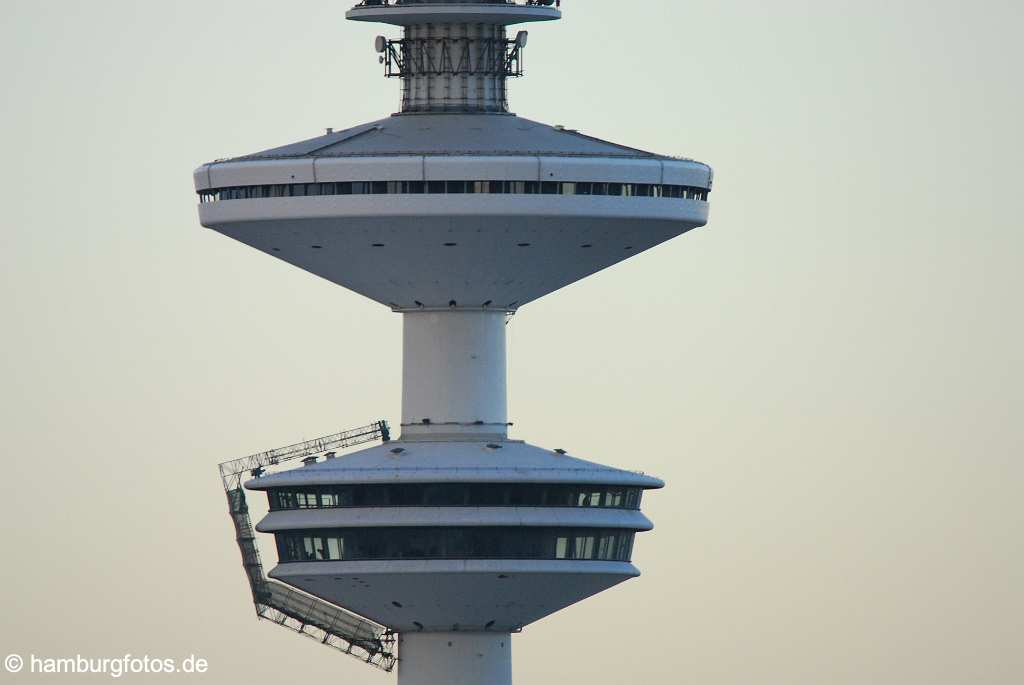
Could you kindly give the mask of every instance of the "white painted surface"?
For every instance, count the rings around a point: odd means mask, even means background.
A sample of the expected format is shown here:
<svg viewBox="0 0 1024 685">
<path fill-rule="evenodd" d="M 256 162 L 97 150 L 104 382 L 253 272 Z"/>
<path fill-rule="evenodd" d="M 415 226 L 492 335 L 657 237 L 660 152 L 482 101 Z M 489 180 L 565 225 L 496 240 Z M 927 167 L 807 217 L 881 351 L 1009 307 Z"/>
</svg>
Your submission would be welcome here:
<svg viewBox="0 0 1024 685">
<path fill-rule="evenodd" d="M 285 160 L 262 159 L 232 162 L 215 162 L 201 166 L 194 172 L 195 190 L 259 184 L 281 184 L 299 182 L 327 181 L 486 180 L 645 183 L 680 185 L 703 188 L 711 188 L 711 170 L 707 165 L 692 161 L 544 155 L 486 155 L 452 154 L 448 155 L 397 155 L 300 158 Z"/>
<path fill-rule="evenodd" d="M 409 437 L 436 434 L 482 433 L 507 436 L 506 349 L 505 312 L 469 311 L 454 310 L 439 312 L 410 312 L 403 314 L 403 357 L 402 436 Z M 465 306 L 479 306 L 479 302 L 461 302 Z"/>
<path fill-rule="evenodd" d="M 713 173 L 711 168 L 703 164 L 683 161 L 665 161 L 664 166 L 664 184 L 698 187 L 710 189 L 712 187 Z"/>
<path fill-rule="evenodd" d="M 539 157 L 540 165 L 541 181 L 575 181 L 660 184 L 662 175 L 662 162 L 658 160 L 554 157 Z"/>
<path fill-rule="evenodd" d="M 640 575 L 639 570 L 629 562 L 561 560 L 419 560 L 295 562 L 276 565 L 269 575 L 299 589 L 401 632 L 420 630 L 421 625 L 426 631 L 477 630 L 517 630 L 578 602 Z"/>
<path fill-rule="evenodd" d="M 466 435 L 457 441 L 399 440 L 363 449 L 326 461 L 249 480 L 244 486 L 254 491 L 275 487 L 333 484 L 386 483 L 499 483 L 506 482 L 529 483 L 607 484 L 656 489 L 664 486 L 664 482 L 657 478 L 637 472 L 609 467 L 519 441 L 503 441 L 492 443 L 489 438 Z M 678 447 L 667 442 L 665 449 L 676 452 Z M 629 454 L 626 459 L 642 459 L 643 455 Z M 489 444 L 501 445 L 499 449 L 490 448 Z"/>
<path fill-rule="evenodd" d="M 317 182 L 378 181 L 416 181 L 423 180 L 423 170 L 424 158 L 420 156 L 390 156 L 388 157 L 353 157 L 347 158 L 321 157 L 315 159 L 315 174 Z"/>
<path fill-rule="evenodd" d="M 436 633 L 409 632 L 400 635 L 399 648 L 398 685 L 512 685 L 511 643 L 512 636 L 508 633 L 468 633 L 464 632 Z"/>
<path fill-rule="evenodd" d="M 638 197 L 468 194 L 464 195 L 426 195 L 298 197 L 222 201 L 202 204 L 199 208 L 202 224 L 392 308 L 415 308 L 417 300 L 426 306 L 445 308 L 452 299 L 462 305 L 477 307 L 490 300 L 495 308 L 513 309 L 706 223 L 709 204 L 695 200 Z"/>
<path fill-rule="evenodd" d="M 193 173 L 195 191 L 202 191 L 213 187 L 210 181 L 210 168 L 211 164 L 204 164 L 196 169 Z"/>
<path fill-rule="evenodd" d="M 356 7 L 346 12 L 346 18 L 350 20 L 405 25 L 424 23 L 476 22 L 497 23 L 507 25 L 528 22 L 558 20 L 561 16 L 561 11 L 553 7 L 501 6 L 489 5 L 471 6 L 463 4 L 452 4 L 447 6 L 367 7 Z"/>
<path fill-rule="evenodd" d="M 212 186 L 216 188 L 235 186 L 292 183 L 308 183 L 314 181 L 312 158 L 299 158 L 301 159 L 223 162 L 209 165 L 209 179 Z"/>
<path fill-rule="evenodd" d="M 425 180 L 501 180 L 534 181 L 540 180 L 539 173 L 540 159 L 533 156 L 487 156 L 454 155 L 450 156 L 424 156 Z"/>
<path fill-rule="evenodd" d="M 579 507 L 382 507 L 290 510 L 269 512 L 256 526 L 258 532 L 272 532 L 286 530 L 329 528 L 448 526 L 507 526 L 616 528 L 640 531 L 653 530 L 653 523 L 639 511 L 622 509 Z"/>
<path fill-rule="evenodd" d="M 267 198 L 217 201 L 199 205 L 200 219 L 204 226 L 214 228 L 230 223 L 327 218 L 341 221 L 352 218 L 388 217 L 394 219 L 405 217 L 417 218 L 474 216 L 479 217 L 501 217 L 507 223 L 515 223 L 516 219 L 549 216 L 570 218 L 576 216 L 592 219 L 648 219 L 706 223 L 708 203 L 696 200 L 665 198 L 591 195 L 441 194 L 397 194 L 393 195 L 345 195 Z"/>
</svg>

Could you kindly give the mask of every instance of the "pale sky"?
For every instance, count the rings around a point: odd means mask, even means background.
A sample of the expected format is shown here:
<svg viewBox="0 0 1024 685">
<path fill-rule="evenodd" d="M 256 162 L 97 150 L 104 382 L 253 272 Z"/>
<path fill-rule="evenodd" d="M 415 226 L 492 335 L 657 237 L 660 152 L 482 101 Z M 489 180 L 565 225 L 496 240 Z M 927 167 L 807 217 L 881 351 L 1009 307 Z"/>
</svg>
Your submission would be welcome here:
<svg viewBox="0 0 1024 685">
<path fill-rule="evenodd" d="M 1024 506 L 1022 257 L 1022 5 L 1011 0 L 934 1 L 565 0 L 562 23 L 531 26 L 526 77 L 510 86 L 513 112 L 629 145 L 699 159 L 717 170 L 709 225 L 523 308 L 510 327 L 510 406 L 515 438 L 658 476 L 669 485 L 644 499 L 657 530 L 638 538 L 634 559 L 645 575 L 534 625 L 513 640 L 517 683 L 691 683 L 697 685 L 1011 685 L 1024 681 Z M 0 484 L 5 552 L 1 568 L 0 655 L 206 657 L 210 683 L 395 682 L 392 677 L 254 619 L 215 466 L 224 460 L 386 417 L 397 423 L 400 397 L 400 318 L 387 309 L 198 226 L 191 172 L 199 163 L 262 149 L 379 118 L 398 109 L 398 83 L 384 79 L 372 48 L 373 36 L 397 30 L 343 21 L 346 1 L 58 2 L 9 4 L 1 25 L 4 217 L 0 255 L 2 412 L 8 466 Z"/>
</svg>

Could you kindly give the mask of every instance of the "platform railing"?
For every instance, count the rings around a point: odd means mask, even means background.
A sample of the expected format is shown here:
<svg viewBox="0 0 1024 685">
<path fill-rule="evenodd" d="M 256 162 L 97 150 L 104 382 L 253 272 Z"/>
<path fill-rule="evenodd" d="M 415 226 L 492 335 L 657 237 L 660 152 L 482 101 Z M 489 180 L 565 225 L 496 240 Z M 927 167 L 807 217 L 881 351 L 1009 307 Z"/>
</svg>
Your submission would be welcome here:
<svg viewBox="0 0 1024 685">
<path fill-rule="evenodd" d="M 561 0 L 448 0 L 448 4 L 475 4 L 498 5 L 530 7 L 560 7 Z M 375 8 L 426 5 L 437 4 L 437 0 L 362 0 L 355 7 L 371 7 Z"/>
<path fill-rule="evenodd" d="M 267 578 L 264 571 L 241 480 L 246 472 L 256 478 L 268 468 L 288 461 L 307 458 L 326 451 L 342 449 L 377 440 L 388 441 L 390 437 L 387 421 L 379 421 L 363 427 L 222 463 L 219 469 L 243 565 L 258 617 L 294 631 L 386 671 L 392 671 L 396 662 L 395 647 L 396 635 L 387 628 L 355 614 Z"/>
</svg>

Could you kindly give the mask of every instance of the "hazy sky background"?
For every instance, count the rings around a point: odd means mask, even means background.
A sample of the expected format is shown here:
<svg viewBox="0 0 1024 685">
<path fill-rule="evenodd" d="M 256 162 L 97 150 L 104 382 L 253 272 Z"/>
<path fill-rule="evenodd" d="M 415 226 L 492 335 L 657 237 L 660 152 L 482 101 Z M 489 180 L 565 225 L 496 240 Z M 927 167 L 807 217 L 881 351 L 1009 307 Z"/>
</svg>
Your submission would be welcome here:
<svg viewBox="0 0 1024 685">
<path fill-rule="evenodd" d="M 510 408 L 518 439 L 663 477 L 670 486 L 644 500 L 657 531 L 638 538 L 635 561 L 645 576 L 530 627 L 513 641 L 517 683 L 768 685 L 1011 685 L 1024 681 L 1024 505 L 1022 257 L 1022 7 L 1019 1 L 565 1 L 563 23 L 532 26 L 526 77 L 510 87 L 515 113 L 631 145 L 703 160 L 716 167 L 711 224 L 524 308 L 510 328 Z M 211 662 L 210 682 L 394 682 L 391 677 L 254 619 L 215 467 L 220 461 L 381 418 L 399 418 L 401 320 L 387 309 L 198 226 L 191 172 L 197 165 L 375 119 L 398 109 L 398 83 L 385 81 L 372 49 L 373 36 L 398 30 L 343 21 L 350 1 L 62 1 L 6 4 L 0 31 L 2 106 L 2 424 L 7 465 L 0 479 L 4 551 L 0 574 L 0 654 L 202 656 Z"/>
</svg>

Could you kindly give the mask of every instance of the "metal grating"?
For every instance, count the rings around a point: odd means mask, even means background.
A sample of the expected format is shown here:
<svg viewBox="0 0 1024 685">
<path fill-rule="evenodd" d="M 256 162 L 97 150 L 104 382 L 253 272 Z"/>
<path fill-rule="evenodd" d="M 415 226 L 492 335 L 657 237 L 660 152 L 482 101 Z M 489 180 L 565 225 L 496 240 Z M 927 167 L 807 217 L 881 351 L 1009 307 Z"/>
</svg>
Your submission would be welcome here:
<svg viewBox="0 0 1024 685">
<path fill-rule="evenodd" d="M 219 468 L 244 569 L 250 588 L 258 617 L 294 631 L 386 671 L 392 671 L 397 659 L 395 653 L 396 635 L 385 627 L 266 577 L 250 518 L 244 490 L 241 481 L 246 473 L 258 478 L 268 468 L 290 461 L 378 440 L 389 441 L 390 437 L 387 421 L 379 421 L 369 425 L 277 449 L 222 463 Z"/>
</svg>

